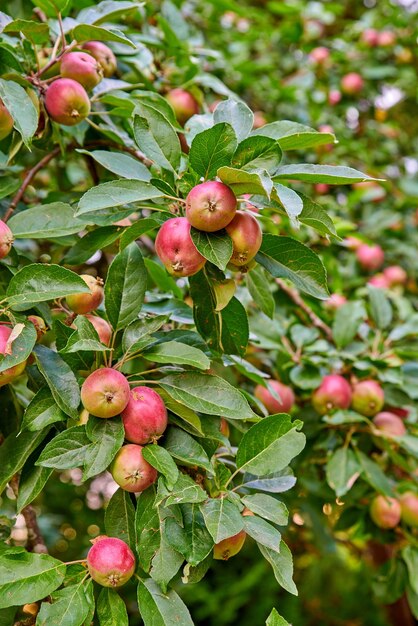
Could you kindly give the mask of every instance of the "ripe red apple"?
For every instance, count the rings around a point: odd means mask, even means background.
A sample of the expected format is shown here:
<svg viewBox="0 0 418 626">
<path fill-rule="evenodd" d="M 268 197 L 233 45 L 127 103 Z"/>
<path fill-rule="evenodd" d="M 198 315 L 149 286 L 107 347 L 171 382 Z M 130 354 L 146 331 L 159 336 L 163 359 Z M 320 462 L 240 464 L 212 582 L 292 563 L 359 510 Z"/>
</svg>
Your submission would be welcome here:
<svg viewBox="0 0 418 626">
<path fill-rule="evenodd" d="M 223 540 L 214 546 L 213 555 L 214 559 L 219 560 L 227 560 L 231 557 L 235 556 L 242 548 L 245 542 L 246 536 L 247 536 L 245 530 L 241 530 L 240 532 L 233 536 Z"/>
<path fill-rule="evenodd" d="M 90 41 L 92 42 L 87 42 L 82 46 L 84 50 L 87 50 L 96 60 L 101 65 L 103 72 L 104 77 L 108 78 L 112 76 L 115 72 L 117 68 L 117 63 L 116 58 L 112 50 L 108 46 L 101 42 L 97 41 Z"/>
<path fill-rule="evenodd" d="M 123 374 L 116 370 L 111 368 L 101 368 L 90 374 L 84 382 L 81 389 L 81 400 L 84 407 L 88 412 L 97 417 L 104 418 L 109 418 L 120 414 L 124 409 L 129 401 L 130 389 L 128 381 Z"/>
<path fill-rule="evenodd" d="M 378 494 L 372 501 L 370 507 L 370 515 L 374 523 L 379 527 L 383 529 L 391 529 L 396 527 L 399 523 L 401 519 L 401 505 L 397 499 Z"/>
<path fill-rule="evenodd" d="M 380 273 L 369 278 L 367 284 L 380 289 L 385 289 L 389 288 L 389 284 L 384 274 Z"/>
<path fill-rule="evenodd" d="M 281 399 L 279 400 L 272 395 L 268 388 L 261 385 L 256 385 L 254 392 L 255 397 L 261 401 L 269 412 L 270 414 L 283 413 L 288 413 L 294 404 L 295 398 L 292 388 L 276 380 L 268 380 L 269 384 Z"/>
<path fill-rule="evenodd" d="M 361 92 L 364 86 L 364 82 L 361 76 L 356 72 L 351 72 L 345 75 L 344 75 L 341 81 L 341 88 L 343 92 L 348 95 L 355 95 Z"/>
<path fill-rule="evenodd" d="M 377 46 L 379 42 L 379 33 L 376 29 L 372 28 L 367 28 L 362 32 L 361 39 L 366 45 L 367 45 L 371 47 Z"/>
<path fill-rule="evenodd" d="M 350 250 L 356 250 L 362 245 L 362 241 L 360 240 L 356 237 L 352 236 L 349 236 L 344 239 L 344 246 Z"/>
<path fill-rule="evenodd" d="M 199 112 L 199 106 L 192 94 L 180 88 L 176 88 L 168 92 L 166 98 L 171 106 L 180 125 L 184 126 L 188 119 Z"/>
<path fill-rule="evenodd" d="M 267 120 L 263 112 L 261 111 L 254 111 L 253 129 L 257 129 L 262 127 L 266 125 L 267 124 Z"/>
<path fill-rule="evenodd" d="M 0 98 L 0 141 L 6 137 L 12 132 L 14 121 L 8 110 Z"/>
<path fill-rule="evenodd" d="M 324 183 L 318 183 L 314 185 L 314 186 L 316 193 L 321 194 L 319 195 L 324 195 L 328 193 L 330 189 L 330 187 L 328 184 Z"/>
<path fill-rule="evenodd" d="M 19 375 L 23 373 L 26 365 L 26 359 L 25 361 L 17 365 L 11 367 L 1 372 L 0 373 L 0 387 L 4 386 L 14 381 Z M 4 324 L 0 324 L 0 354 L 5 355 L 14 353 L 13 344 L 10 346 L 6 345 L 9 339 L 13 329 L 9 326 Z"/>
<path fill-rule="evenodd" d="M 83 279 L 90 289 L 90 294 L 88 293 L 72 294 L 66 297 L 67 304 L 71 310 L 78 314 L 86 314 L 98 308 L 103 300 L 104 295 L 103 286 L 103 281 L 99 278 L 84 274 L 79 277 Z"/>
<path fill-rule="evenodd" d="M 237 211 L 234 218 L 226 227 L 227 232 L 232 239 L 233 247 L 233 253 L 230 262 L 236 266 L 243 266 L 248 264 L 256 255 L 262 243 L 262 231 L 256 218 L 251 213 L 242 211 Z"/>
<path fill-rule="evenodd" d="M 103 79 L 103 70 L 101 66 L 93 56 L 84 52 L 70 52 L 65 54 L 62 58 L 60 66 L 61 77 L 72 79 L 78 82 L 87 90 L 93 89 Z"/>
<path fill-rule="evenodd" d="M 336 293 L 333 293 L 325 302 L 325 306 L 330 309 L 337 310 L 347 302 L 347 298 L 344 295 Z"/>
<path fill-rule="evenodd" d="M 59 78 L 50 84 L 45 95 L 45 107 L 51 119 L 56 122 L 63 125 L 72 126 L 79 124 L 90 114 L 90 101 L 87 93 L 82 85 L 78 82 L 72 79 L 66 78 Z"/>
<path fill-rule="evenodd" d="M 87 555 L 87 563 L 89 572 L 93 580 L 105 587 L 111 587 L 115 588 L 124 585 L 132 576 L 135 570 L 135 557 L 132 551 L 125 542 L 117 538 L 103 536 L 98 538 L 90 549 Z"/>
<path fill-rule="evenodd" d="M 160 395 L 151 388 L 144 386 L 139 386 L 131 390 L 128 403 L 121 415 L 125 431 L 125 438 L 130 442 L 143 445 L 152 442 L 156 442 L 164 432 L 167 426 L 168 419 L 166 407 Z"/>
<path fill-rule="evenodd" d="M 351 403 L 352 395 L 351 386 L 344 377 L 336 374 L 332 374 L 324 377 L 320 387 L 312 394 L 312 403 L 315 411 L 321 415 L 324 415 L 335 409 L 348 409 Z"/>
<path fill-rule="evenodd" d="M 384 275 L 387 281 L 390 286 L 403 285 L 407 282 L 407 272 L 401 267 L 396 265 L 394 266 L 390 266 L 386 267 L 383 271 L 383 275 Z"/>
<path fill-rule="evenodd" d="M 352 396 L 352 408 L 359 413 L 368 417 L 372 417 L 381 411 L 384 404 L 384 394 L 383 390 L 378 382 L 373 380 L 362 380 L 354 385 Z"/>
<path fill-rule="evenodd" d="M 94 327 L 99 337 L 99 340 L 105 345 L 109 347 L 112 333 L 112 329 L 109 323 L 105 320 L 99 316 L 95 315 L 87 314 L 85 316 Z"/>
<path fill-rule="evenodd" d="M 391 31 L 381 31 L 378 35 L 378 45 L 382 47 L 389 47 L 393 46 L 396 42 L 396 34 Z"/>
<path fill-rule="evenodd" d="M 197 273 L 205 265 L 206 260 L 197 250 L 191 238 L 190 233 L 191 226 L 186 217 L 179 217 L 167 220 L 161 227 L 157 235 L 155 242 L 155 249 L 157 254 L 169 273 L 177 277 L 189 276 Z"/>
<path fill-rule="evenodd" d="M 402 521 L 406 523 L 406 524 L 415 528 L 418 527 L 418 497 L 414 492 L 409 491 L 404 493 L 399 497 L 401 508 L 401 515 Z"/>
<path fill-rule="evenodd" d="M 221 434 L 227 438 L 229 438 L 230 434 L 230 429 L 229 424 L 225 418 L 222 418 L 221 417 L 219 431 L 220 429 Z"/>
<path fill-rule="evenodd" d="M 9 253 L 11 249 L 14 239 L 13 234 L 11 230 L 4 221 L 0 220 L 0 259 L 5 258 Z"/>
<path fill-rule="evenodd" d="M 47 326 L 44 320 L 40 316 L 34 315 L 29 315 L 27 320 L 31 321 L 35 328 L 37 336 L 37 341 L 40 341 L 45 333 L 47 332 Z"/>
<path fill-rule="evenodd" d="M 157 471 L 142 457 L 142 446 L 131 444 L 127 444 L 120 449 L 110 467 L 110 471 L 116 483 L 123 489 L 129 492 L 138 493 L 143 491 L 156 481 L 157 477 Z"/>
<path fill-rule="evenodd" d="M 356 256 L 362 268 L 368 271 L 374 271 L 378 269 L 383 265 L 385 256 L 383 249 L 379 245 L 375 245 L 361 244 L 356 251 Z"/>
<path fill-rule="evenodd" d="M 378 413 L 373 419 L 374 425 L 385 434 L 391 436 L 399 437 L 405 435 L 406 429 L 404 424 L 401 418 L 393 413 L 387 411 L 383 411 Z"/>
<path fill-rule="evenodd" d="M 313 62 L 319 65 L 323 64 L 329 59 L 330 55 L 329 49 L 323 46 L 321 46 L 314 48 L 309 54 L 309 59 Z"/>
<path fill-rule="evenodd" d="M 186 201 L 186 216 L 191 225 L 200 230 L 207 232 L 214 232 L 225 228 L 232 220 L 236 214 L 237 202 L 236 198 L 232 190 L 226 185 L 221 182 L 215 181 L 208 181 L 193 187 L 187 196 Z"/>
<path fill-rule="evenodd" d="M 333 89 L 329 91 L 328 96 L 328 102 L 330 106 L 334 106 L 340 102 L 341 101 L 342 95 L 340 91 L 336 89 Z"/>
</svg>

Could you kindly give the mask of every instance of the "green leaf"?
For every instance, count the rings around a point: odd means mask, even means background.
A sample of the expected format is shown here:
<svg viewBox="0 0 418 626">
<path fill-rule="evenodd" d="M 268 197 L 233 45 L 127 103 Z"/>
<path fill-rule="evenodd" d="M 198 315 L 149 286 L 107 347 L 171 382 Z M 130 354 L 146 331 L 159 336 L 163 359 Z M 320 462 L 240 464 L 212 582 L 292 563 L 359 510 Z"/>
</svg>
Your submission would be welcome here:
<svg viewBox="0 0 418 626">
<path fill-rule="evenodd" d="M 64 563 L 44 554 L 21 553 L 17 554 L 4 554 L 0 556 L 0 608 L 25 604 L 34 602 L 47 596 L 60 586 L 64 578 L 66 567 Z"/>
<path fill-rule="evenodd" d="M 128 626 L 129 622 L 126 605 L 115 589 L 103 588 L 98 597 L 96 610 L 100 626 Z"/>
<path fill-rule="evenodd" d="M 164 593 L 166 593 L 168 584 L 177 573 L 184 561 L 184 557 L 169 544 L 166 528 L 167 520 L 164 520 L 162 524 L 162 532 L 160 545 L 152 560 L 150 574 L 153 579 L 161 588 Z"/>
<path fill-rule="evenodd" d="M 276 472 L 286 467 L 292 459 L 302 451 L 305 445 L 306 439 L 304 433 L 298 432 L 302 425 L 299 421 L 292 424 L 290 416 L 283 414 L 268 416 L 250 428 L 244 435 L 238 448 L 236 459 L 237 467 L 257 475 L 262 476 Z"/>
<path fill-rule="evenodd" d="M 409 584 L 414 593 L 418 595 L 418 550 L 416 546 L 410 545 L 406 545 L 402 550 L 402 557 L 406 564 L 408 572 Z"/>
<path fill-rule="evenodd" d="M 384 290 L 368 285 L 368 293 L 370 304 L 372 318 L 378 328 L 383 329 L 388 328 L 392 322 L 393 314 L 391 303 L 385 293 Z"/>
<path fill-rule="evenodd" d="M 209 261 L 221 270 L 225 270 L 228 263 L 232 255 L 233 249 L 232 241 L 228 234 L 223 230 L 217 232 L 211 233 L 200 231 L 194 228 L 191 228 L 191 237 L 194 244 L 198 251 Z"/>
<path fill-rule="evenodd" d="M 272 566 L 275 577 L 277 581 L 285 590 L 294 595 L 298 595 L 297 589 L 293 580 L 293 562 L 292 555 L 286 543 L 282 540 L 280 544 L 280 552 L 274 551 L 260 544 L 258 544 L 261 553 Z"/>
<path fill-rule="evenodd" d="M 104 290 L 105 292 L 105 306 L 108 319 L 115 331 L 125 328 L 131 322 L 137 318 L 142 306 L 145 294 L 147 279 L 147 275 L 145 266 L 141 252 L 136 243 L 132 243 L 117 255 L 113 260 L 109 268 Z"/>
<path fill-rule="evenodd" d="M 145 258 L 145 265 L 147 270 L 148 276 L 161 292 L 172 292 L 176 298 L 183 299 L 183 293 L 181 289 L 177 284 L 175 279 L 171 276 L 168 273 L 162 264 L 151 259 Z"/>
<path fill-rule="evenodd" d="M 133 48 L 137 47 L 130 39 L 125 36 L 123 32 L 117 29 L 103 28 L 88 24 L 79 24 L 72 29 L 72 38 L 78 42 L 95 41 L 111 41 L 128 45 Z"/>
<path fill-rule="evenodd" d="M 181 463 L 190 466 L 197 465 L 206 469 L 211 472 L 212 468 L 209 462 L 209 459 L 203 447 L 190 435 L 181 429 L 171 426 L 168 430 L 164 438 L 164 447 L 167 452 Z"/>
<path fill-rule="evenodd" d="M 35 359 L 39 370 L 45 379 L 56 403 L 65 414 L 76 419 L 78 416 L 78 409 L 80 402 L 80 390 L 74 373 L 66 362 L 54 351 L 42 345 L 37 345 L 34 350 Z"/>
<path fill-rule="evenodd" d="M 257 136 L 253 136 L 245 139 L 238 146 L 233 156 L 232 165 L 239 169 L 245 169 L 249 171 L 265 170 L 269 173 L 274 173 L 279 165 L 282 157 L 282 152 L 277 141 L 267 137 Z"/>
<path fill-rule="evenodd" d="M 218 168 L 217 175 L 221 181 L 229 186 L 237 196 L 244 194 L 260 194 L 270 198 L 271 192 L 273 188 L 273 183 L 267 171 L 263 170 L 259 170 L 255 172 L 249 172 L 245 170 L 226 166 Z"/>
<path fill-rule="evenodd" d="M 266 125 L 253 131 L 252 136 L 266 136 L 277 140 L 280 146 L 284 150 L 304 149 L 325 144 L 336 143 L 335 136 L 331 133 L 321 133 L 307 126 L 294 122 L 286 120 L 281 120 Z"/>
<path fill-rule="evenodd" d="M 208 497 L 206 492 L 197 484 L 193 480 L 190 476 L 180 473 L 177 481 L 173 487 L 170 495 L 164 500 L 164 505 L 168 507 L 169 506 L 185 503 L 199 503 L 205 501 Z"/>
<path fill-rule="evenodd" d="M 238 140 L 241 141 L 246 138 L 251 131 L 254 120 L 254 116 L 251 110 L 244 102 L 231 99 L 227 99 L 218 104 L 213 114 L 213 119 L 215 124 L 226 122 L 232 127 Z"/>
<path fill-rule="evenodd" d="M 3 102 L 12 117 L 14 121 L 14 126 L 21 135 L 26 146 L 30 147 L 32 138 L 37 129 L 38 123 L 38 112 L 30 97 L 22 86 L 15 82 L 0 78 L 0 98 Z"/>
<path fill-rule="evenodd" d="M 22 421 L 21 430 L 38 431 L 51 424 L 60 421 L 65 421 L 67 418 L 65 414 L 56 403 L 49 388 L 45 387 L 40 389 L 32 399 L 25 411 Z"/>
<path fill-rule="evenodd" d="M 17 272 L 10 281 L 7 291 L 7 297 L 9 304 L 13 310 L 20 311 L 27 310 L 37 303 L 52 300 L 74 294 L 85 293 L 89 293 L 89 288 L 80 276 L 69 270 L 57 265 L 37 264 L 29 264 Z"/>
<path fill-rule="evenodd" d="M 122 348 L 125 353 L 129 352 L 132 353 L 137 351 L 142 346 L 144 339 L 148 337 L 153 333 L 159 330 L 167 321 L 168 317 L 164 315 L 159 315 L 161 316 L 149 317 L 137 320 L 128 325 L 124 332 L 122 340 Z"/>
<path fill-rule="evenodd" d="M 7 24 L 3 29 L 3 33 L 21 33 L 30 41 L 34 44 L 43 44 L 49 41 L 50 34 L 48 24 L 24 19 L 16 19 Z"/>
<path fill-rule="evenodd" d="M 357 459 L 353 451 L 344 447 L 337 449 L 328 462 L 326 469 L 326 475 L 328 484 L 335 492 L 337 497 L 341 497 L 349 491 L 359 475 L 361 474 L 362 468 Z"/>
<path fill-rule="evenodd" d="M 88 447 L 85 453 L 83 472 L 83 480 L 86 480 L 106 470 L 123 444 L 125 434 L 123 424 L 119 418 L 114 420 L 95 418 L 90 415 L 86 427 L 86 433 L 88 437 L 92 442 Z"/>
<path fill-rule="evenodd" d="M 139 582 L 138 587 L 138 602 L 140 609 L 141 616 L 144 622 L 144 626 L 194 626 L 189 612 L 186 606 L 173 589 L 163 594 L 160 588 L 155 581 L 151 579 Z"/>
<path fill-rule="evenodd" d="M 104 523 L 106 532 L 109 536 L 116 537 L 124 541 L 130 546 L 133 551 L 135 550 L 135 508 L 132 502 L 130 494 L 123 489 L 119 488 L 113 495 L 108 503 L 105 513 Z"/>
<path fill-rule="evenodd" d="M 17 334 L 16 338 L 11 342 L 11 354 L 0 355 L 0 374 L 10 368 L 25 362 L 31 353 L 36 341 L 36 331 L 34 325 L 28 319 L 23 323 L 15 324 L 10 338 Z"/>
<path fill-rule="evenodd" d="M 238 533 L 243 529 L 244 525 L 243 518 L 237 506 L 225 498 L 211 499 L 199 506 L 204 518 L 206 526 L 215 543 L 217 543 Z"/>
<path fill-rule="evenodd" d="M 110 349 L 100 342 L 97 332 L 92 323 L 88 319 L 81 315 L 78 315 L 73 323 L 76 329 L 70 336 L 65 347 L 60 350 L 60 353 L 66 354 L 77 353 L 81 351 L 97 351 L 102 352 Z"/>
<path fill-rule="evenodd" d="M 256 494 L 252 495 L 247 495 L 242 498 L 242 503 L 255 514 L 268 520 L 271 521 L 280 526 L 286 526 L 288 522 L 288 511 L 284 503 L 271 496 L 264 494 Z"/>
<path fill-rule="evenodd" d="M 349 344 L 354 338 L 358 331 L 361 323 L 366 318 L 366 312 L 362 301 L 353 301 L 345 304 L 336 310 L 332 328 L 333 336 L 335 342 L 338 348 L 343 348 Z"/>
<path fill-rule="evenodd" d="M 65 236 L 80 232 L 85 228 L 85 224 L 74 216 L 74 210 L 69 204 L 62 202 L 54 202 L 49 204 L 39 205 L 14 214 L 11 218 L 8 223 L 13 233 L 15 238 L 45 239 Z"/>
<path fill-rule="evenodd" d="M 34 433 L 28 432 L 19 433 L 18 437 L 16 432 L 11 433 L 5 440 L 0 447 L 0 494 L 3 492 L 7 484 L 14 474 L 18 473 L 25 463 L 28 458 L 43 440 L 48 432 L 48 428 Z"/>
<path fill-rule="evenodd" d="M 41 492 L 51 475 L 53 470 L 49 468 L 38 467 L 34 466 L 34 462 L 37 456 L 37 451 L 35 451 L 28 459 L 23 468 L 20 476 L 17 503 L 17 512 L 20 513 L 24 507 L 31 503 Z"/>
<path fill-rule="evenodd" d="M 131 227 L 125 229 L 120 239 L 120 250 L 122 250 L 126 247 L 133 241 L 137 240 L 141 235 L 146 233 L 160 226 L 160 222 L 152 218 L 141 218 L 134 223 Z"/>
<path fill-rule="evenodd" d="M 190 164 L 196 173 L 206 179 L 210 179 L 216 175 L 219 168 L 230 164 L 237 145 L 237 141 L 235 133 L 233 129 L 229 124 L 223 122 L 216 124 L 211 128 L 196 135 L 192 142 L 189 155 L 189 160 Z"/>
<path fill-rule="evenodd" d="M 168 489 L 172 490 L 179 476 L 179 471 L 172 457 L 167 450 L 157 445 L 148 445 L 143 448 L 143 458 L 155 468 L 159 473 L 163 474 Z"/>
<path fill-rule="evenodd" d="M 177 133 L 165 115 L 159 110 L 145 101 L 141 100 L 136 106 L 134 112 L 133 124 L 135 140 L 140 150 L 160 167 L 176 172 L 180 165 L 181 153 L 180 142 Z"/>
<path fill-rule="evenodd" d="M 280 551 L 281 534 L 275 527 L 259 517 L 251 516 L 244 516 L 244 531 L 258 543 L 274 551 Z"/>
<path fill-rule="evenodd" d="M 311 250 L 297 240 L 287 237 L 264 234 L 260 250 L 256 256 L 256 260 L 274 277 L 286 278 L 291 280 L 297 288 L 319 299 L 326 299 L 328 295 L 326 271 L 320 258 Z"/>
<path fill-rule="evenodd" d="M 181 526 L 172 518 L 166 519 L 167 539 L 172 547 L 184 556 L 190 565 L 196 566 L 207 557 L 213 548 L 214 542 L 206 527 L 202 514 L 197 504 L 192 504 L 189 506 L 181 506 L 183 526 Z"/>
<path fill-rule="evenodd" d="M 362 469 L 362 478 L 368 483 L 378 492 L 389 497 L 393 497 L 393 491 L 391 483 L 384 473 L 380 466 L 362 452 L 356 449 L 356 453 L 360 466 Z"/>
<path fill-rule="evenodd" d="M 163 378 L 160 382 L 161 387 L 175 400 L 194 410 L 211 415 L 221 415 L 227 418 L 236 419 L 250 419 L 256 416 L 249 406 L 247 401 L 241 392 L 219 377 L 196 372 L 187 372 L 179 374 L 174 374 Z"/>
<path fill-rule="evenodd" d="M 159 516 L 157 507 L 155 505 L 155 487 L 151 485 L 148 489 L 141 493 L 137 501 L 135 520 L 136 538 L 136 549 L 138 556 L 140 566 L 144 571 L 149 572 L 153 558 L 160 546 L 161 540 L 161 531 L 160 527 L 161 523 Z"/>
<path fill-rule="evenodd" d="M 147 167 L 142 162 L 126 153 L 103 150 L 96 150 L 89 152 L 88 150 L 78 149 L 77 152 L 89 156 L 106 169 L 119 176 L 126 179 L 136 180 L 150 182 L 151 178 L 151 174 Z"/>
<path fill-rule="evenodd" d="M 98 250 L 101 250 L 112 244 L 120 238 L 125 229 L 120 226 L 112 225 L 96 229 L 89 232 L 79 239 L 75 245 L 70 248 L 64 257 L 63 262 L 69 265 L 79 265 L 84 263 L 90 259 Z"/>
<path fill-rule="evenodd" d="M 303 201 L 301 197 L 295 192 L 291 189 L 285 186 L 278 183 L 274 183 L 272 195 L 272 198 L 277 201 L 282 205 L 286 212 L 288 216 L 292 219 L 297 218 L 302 213 L 303 209 Z"/>
<path fill-rule="evenodd" d="M 238 299 L 231 297 L 226 306 L 219 310 L 219 298 L 216 292 L 219 283 L 208 278 L 204 272 L 200 272 L 189 278 L 189 283 L 194 306 L 193 311 L 196 328 L 211 349 L 217 353 L 244 355 L 248 344 L 249 336 L 249 329 L 246 311 Z"/>
<path fill-rule="evenodd" d="M 273 320 L 274 316 L 275 306 L 275 301 L 270 289 L 270 285 L 263 268 L 257 266 L 246 274 L 246 281 L 248 289 L 253 299 L 263 313 Z"/>
<path fill-rule="evenodd" d="M 303 194 L 299 193 L 299 195 L 302 199 L 303 203 L 303 207 L 302 211 L 298 216 L 298 220 L 302 223 L 313 228 L 323 235 L 331 235 L 337 238 L 337 234 L 332 220 L 328 215 L 322 206 L 314 202 L 309 198 Z"/>
<path fill-rule="evenodd" d="M 131 179 L 110 181 L 100 184 L 88 190 L 80 199 L 76 215 L 82 215 L 87 214 L 104 209 L 117 207 L 123 205 L 138 203 L 153 199 L 162 197 L 163 193 L 149 183 Z"/>
<path fill-rule="evenodd" d="M 137 11 L 139 7 L 143 6 L 143 1 L 125 0 L 103 0 L 103 1 L 88 7 L 79 12 L 77 18 L 80 23 L 89 24 L 98 24 L 102 22 L 108 22 L 113 21 L 117 18 L 124 15 L 128 15 L 133 12 Z"/>
<path fill-rule="evenodd" d="M 36 621 L 38 626 L 82 626 L 90 610 L 93 601 L 92 592 L 93 583 L 91 581 L 81 581 L 74 585 L 70 585 L 51 594 L 51 603 L 47 602 L 43 602 Z"/>
<path fill-rule="evenodd" d="M 286 179 L 287 180 L 298 180 L 316 183 L 339 184 L 350 184 L 358 182 L 381 180 L 369 176 L 353 168 L 342 166 L 319 165 L 307 164 L 294 164 L 280 167 L 276 172 L 274 180 Z"/>
<path fill-rule="evenodd" d="M 146 359 L 157 363 L 180 364 L 188 365 L 203 370 L 208 370 L 210 367 L 210 359 L 200 350 L 194 347 L 175 341 L 167 341 L 153 346 L 146 350 L 143 355 Z"/>
<path fill-rule="evenodd" d="M 84 462 L 87 451 L 91 443 L 86 434 L 84 426 L 74 426 L 60 433 L 55 437 L 46 445 L 35 465 L 57 469 L 69 469 L 82 466 Z"/>
<path fill-rule="evenodd" d="M 63 12 L 66 8 L 69 3 L 69 0 L 32 0 L 33 4 L 38 7 L 49 17 L 56 17 L 58 12 Z"/>
<path fill-rule="evenodd" d="M 268 618 L 266 622 L 266 626 L 291 626 L 284 618 L 280 616 L 275 608 L 274 607 Z"/>
</svg>

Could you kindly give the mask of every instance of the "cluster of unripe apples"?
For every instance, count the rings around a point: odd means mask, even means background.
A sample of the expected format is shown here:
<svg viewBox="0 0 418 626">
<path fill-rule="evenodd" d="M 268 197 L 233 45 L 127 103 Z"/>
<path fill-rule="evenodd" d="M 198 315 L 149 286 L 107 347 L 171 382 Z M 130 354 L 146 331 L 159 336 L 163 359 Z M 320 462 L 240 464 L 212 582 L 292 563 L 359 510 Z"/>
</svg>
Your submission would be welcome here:
<svg viewBox="0 0 418 626">
<path fill-rule="evenodd" d="M 155 243 L 156 252 L 169 273 L 177 277 L 182 277 L 194 275 L 205 266 L 206 260 L 198 251 L 191 238 L 191 226 L 206 233 L 213 233 L 225 229 L 232 241 L 233 250 L 229 265 L 230 269 L 251 269 L 251 264 L 261 245 L 262 237 L 262 231 L 255 217 L 247 211 L 237 210 L 237 200 L 234 193 L 230 187 L 220 181 L 207 181 L 193 187 L 186 198 L 186 217 L 171 218 L 164 223 L 158 232 Z"/>
</svg>

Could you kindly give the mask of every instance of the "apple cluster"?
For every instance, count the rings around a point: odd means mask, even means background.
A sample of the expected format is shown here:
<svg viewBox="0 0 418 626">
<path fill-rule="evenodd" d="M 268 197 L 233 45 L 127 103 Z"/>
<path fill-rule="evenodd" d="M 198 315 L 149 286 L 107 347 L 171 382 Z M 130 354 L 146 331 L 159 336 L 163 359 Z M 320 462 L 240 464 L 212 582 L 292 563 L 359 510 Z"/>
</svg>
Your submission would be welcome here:
<svg viewBox="0 0 418 626">
<path fill-rule="evenodd" d="M 192 187 L 186 199 L 186 216 L 173 218 L 166 221 L 157 234 L 155 245 L 156 252 L 169 273 L 177 277 L 182 277 L 194 275 L 205 266 L 206 260 L 199 252 L 193 242 L 191 235 L 191 228 L 208 233 L 214 233 L 225 229 L 232 241 L 233 250 L 229 266 L 232 270 L 246 270 L 251 269 L 251 264 L 261 245 L 262 237 L 262 231 L 255 217 L 246 211 L 237 210 L 237 200 L 234 193 L 230 187 L 220 181 L 207 181 Z"/>
</svg>

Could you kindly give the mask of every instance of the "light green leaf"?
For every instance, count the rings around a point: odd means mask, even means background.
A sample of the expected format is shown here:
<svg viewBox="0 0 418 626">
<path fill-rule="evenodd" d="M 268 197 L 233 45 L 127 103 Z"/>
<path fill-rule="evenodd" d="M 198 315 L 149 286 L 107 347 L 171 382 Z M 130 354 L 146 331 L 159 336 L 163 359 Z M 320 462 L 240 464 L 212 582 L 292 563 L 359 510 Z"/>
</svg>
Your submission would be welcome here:
<svg viewBox="0 0 418 626">
<path fill-rule="evenodd" d="M 286 543 L 282 540 L 280 544 L 280 552 L 274 551 L 260 544 L 258 544 L 261 553 L 272 566 L 275 577 L 277 581 L 285 590 L 294 595 L 298 595 L 297 589 L 293 579 L 293 562 L 292 555 Z"/>
<path fill-rule="evenodd" d="M 359 475 L 361 474 L 362 468 L 357 459 L 353 451 L 347 448 L 342 447 L 337 449 L 330 459 L 327 464 L 326 471 L 327 481 L 329 485 L 335 492 L 337 497 L 341 497 L 349 491 Z"/>
<path fill-rule="evenodd" d="M 221 167 L 230 164 L 237 145 L 237 141 L 235 133 L 233 129 L 229 124 L 222 122 L 207 130 L 203 131 L 196 135 L 192 142 L 189 155 L 189 160 L 192 167 L 199 176 L 209 179 L 215 176 Z"/>
<path fill-rule="evenodd" d="M 56 403 L 65 414 L 74 418 L 78 418 L 78 409 L 80 402 L 80 390 L 74 373 L 66 362 L 54 351 L 42 345 L 37 345 L 34 350 L 35 359 L 39 370 L 45 379 Z"/>
<path fill-rule="evenodd" d="M 226 122 L 232 127 L 238 140 L 241 141 L 247 137 L 253 127 L 254 116 L 251 110 L 244 102 L 230 99 L 219 102 L 213 114 L 213 119 L 215 124 Z"/>
<path fill-rule="evenodd" d="M 194 244 L 198 251 L 209 261 L 221 270 L 225 270 L 228 263 L 232 255 L 233 249 L 232 241 L 228 234 L 224 230 L 212 233 L 203 232 L 191 227 L 191 237 Z"/>
<path fill-rule="evenodd" d="M 115 589 L 103 588 L 98 597 L 96 608 L 100 626 L 128 626 L 129 622 L 126 605 Z"/>
<path fill-rule="evenodd" d="M 13 119 L 15 127 L 21 135 L 26 146 L 30 147 L 32 138 L 37 129 L 38 123 L 38 112 L 31 99 L 23 87 L 16 82 L 0 78 L 0 97 Z"/>
<path fill-rule="evenodd" d="M 280 526 L 286 526 L 288 522 L 288 510 L 284 503 L 269 495 L 258 493 L 260 494 L 247 495 L 242 498 L 242 503 L 255 514 L 268 520 L 271 521 Z"/>
<path fill-rule="evenodd" d="M 164 594 L 155 581 L 151 579 L 139 582 L 138 587 L 138 602 L 140 609 L 141 616 L 144 622 L 144 626 L 194 626 L 189 612 L 186 606 L 173 589 Z"/>
<path fill-rule="evenodd" d="M 210 499 L 199 506 L 204 518 L 206 526 L 215 543 L 217 543 L 238 533 L 243 529 L 244 525 L 243 518 L 237 506 L 225 498 Z"/>
<path fill-rule="evenodd" d="M 168 341 L 150 347 L 144 351 L 143 355 L 146 359 L 157 363 L 180 364 L 188 365 L 203 370 L 208 370 L 210 367 L 210 359 L 200 350 L 196 348 L 177 341 Z"/>
<path fill-rule="evenodd" d="M 162 197 L 164 194 L 148 182 L 127 179 L 111 181 L 100 184 L 88 190 L 80 199 L 76 215 L 82 215 L 108 208 L 112 208 L 124 205 L 138 203 L 153 199 Z"/>
<path fill-rule="evenodd" d="M 41 205 L 36 206 L 17 213 L 12 216 L 8 224 L 16 238 L 46 239 L 51 238 L 67 236 L 79 232 L 85 228 L 85 224 L 74 216 L 74 210 L 69 204 L 62 202 L 54 202 L 49 204 Z"/>
<path fill-rule="evenodd" d="M 277 171 L 274 180 L 286 179 L 287 180 L 298 180 L 316 183 L 339 184 L 350 184 L 360 182 L 379 180 L 369 176 L 353 168 L 342 166 L 319 165 L 307 164 L 294 164 L 280 167 Z"/>
<path fill-rule="evenodd" d="M 178 468 L 169 452 L 164 448 L 157 445 L 148 445 L 143 448 L 143 458 L 155 468 L 159 473 L 163 474 L 168 489 L 172 490 L 178 480 L 179 474 Z"/>
</svg>

